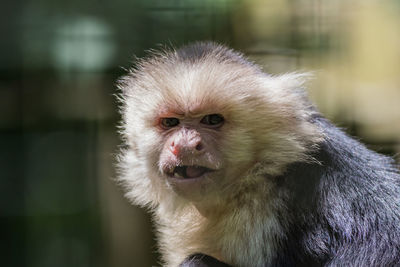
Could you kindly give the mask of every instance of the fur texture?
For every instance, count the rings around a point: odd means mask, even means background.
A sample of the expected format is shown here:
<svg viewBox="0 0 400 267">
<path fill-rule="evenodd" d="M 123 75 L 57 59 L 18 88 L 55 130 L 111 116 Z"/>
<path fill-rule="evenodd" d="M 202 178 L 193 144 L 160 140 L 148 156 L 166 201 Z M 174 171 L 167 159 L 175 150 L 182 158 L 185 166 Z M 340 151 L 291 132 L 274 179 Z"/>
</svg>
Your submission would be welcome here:
<svg viewBox="0 0 400 267">
<path fill-rule="evenodd" d="M 149 208 L 154 216 L 164 263 L 169 266 L 177 266 L 196 253 L 208 255 L 202 266 L 217 266 L 209 256 L 234 266 L 310 266 L 314 265 L 341 266 L 393 266 L 400 263 L 400 177 L 391 159 L 368 150 L 361 144 L 343 133 L 319 115 L 309 102 L 302 87 L 308 75 L 296 73 L 273 76 L 263 73 L 258 66 L 248 61 L 239 53 L 214 43 L 197 43 L 177 50 L 153 52 L 151 56 L 140 61 L 119 83 L 122 119 L 121 132 L 126 148 L 122 149 L 119 159 L 119 179 L 127 190 L 126 196 L 135 204 Z M 206 156 L 224 171 L 212 189 L 193 189 L 199 197 L 192 199 L 176 191 L 162 174 L 160 159 L 164 149 L 165 137 L 155 126 L 154 122 L 159 114 L 172 109 L 186 117 L 196 117 L 214 113 L 223 114 L 226 122 L 219 132 L 207 135 L 214 150 Z M 197 257 L 193 262 L 200 262 Z"/>
</svg>

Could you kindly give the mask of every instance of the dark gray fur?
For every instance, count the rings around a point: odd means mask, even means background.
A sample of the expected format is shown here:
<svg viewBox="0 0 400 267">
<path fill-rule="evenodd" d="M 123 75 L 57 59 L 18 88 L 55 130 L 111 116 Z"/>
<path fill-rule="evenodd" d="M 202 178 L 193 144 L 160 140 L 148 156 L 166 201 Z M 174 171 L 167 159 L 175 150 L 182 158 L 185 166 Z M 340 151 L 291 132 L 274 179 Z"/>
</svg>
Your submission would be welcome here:
<svg viewBox="0 0 400 267">
<path fill-rule="evenodd" d="M 273 265 L 280 266 L 400 266 L 400 176 L 397 167 L 392 159 L 369 150 L 359 142 L 348 136 L 325 119 L 320 116 L 315 116 L 312 121 L 321 128 L 326 136 L 324 141 L 314 156 L 322 164 L 293 163 L 286 174 L 276 180 L 281 182 L 281 187 L 289 191 L 290 199 L 288 205 L 289 212 L 294 215 L 291 219 L 291 224 L 286 230 L 288 237 L 286 244 Z"/>
<path fill-rule="evenodd" d="M 397 167 L 392 159 L 369 150 L 363 144 L 348 136 L 317 113 L 312 117 L 312 123 L 318 125 L 325 135 L 325 140 L 319 145 L 319 149 L 312 155 L 321 163 L 293 163 L 281 177 L 276 177 L 279 190 L 288 198 L 285 212 L 282 210 L 282 226 L 286 234 L 286 238 L 277 243 L 283 244 L 269 266 L 400 266 L 400 175 Z M 177 52 L 180 57 L 194 59 L 203 57 L 214 45 L 197 44 Z M 188 258 L 181 266 L 227 266 L 206 255 L 197 254 Z M 227 58 L 236 58 L 243 64 L 244 58 L 228 49 Z M 289 223 L 286 214 L 290 214 Z"/>
</svg>

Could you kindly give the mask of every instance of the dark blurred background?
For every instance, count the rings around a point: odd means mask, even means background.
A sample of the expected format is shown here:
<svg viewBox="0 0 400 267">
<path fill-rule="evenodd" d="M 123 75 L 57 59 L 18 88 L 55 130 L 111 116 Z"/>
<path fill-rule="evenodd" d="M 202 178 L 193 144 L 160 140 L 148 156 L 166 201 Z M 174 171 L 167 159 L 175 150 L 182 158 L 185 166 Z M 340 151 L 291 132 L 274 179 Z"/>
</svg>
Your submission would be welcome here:
<svg viewBox="0 0 400 267">
<path fill-rule="evenodd" d="M 156 48 L 161 44 L 179 45 L 196 40 L 213 40 L 227 44 L 244 52 L 268 72 L 277 73 L 299 70 L 315 71 L 315 78 L 309 85 L 309 94 L 324 114 L 374 149 L 389 155 L 400 153 L 400 0 L 369 1 L 277 0 L 117 0 L 113 1 L 91 0 L 2 1 L 0 12 L 0 168 L 0 225 L 1 229 L 0 248 L 2 266 L 60 267 L 65 266 L 111 266 L 115 267 L 159 265 L 151 222 L 145 211 L 131 205 L 123 197 L 123 192 L 115 183 L 114 158 L 119 143 L 116 126 L 119 119 L 115 98 L 115 81 L 133 61 L 134 55 L 143 57 L 145 49 Z"/>
</svg>

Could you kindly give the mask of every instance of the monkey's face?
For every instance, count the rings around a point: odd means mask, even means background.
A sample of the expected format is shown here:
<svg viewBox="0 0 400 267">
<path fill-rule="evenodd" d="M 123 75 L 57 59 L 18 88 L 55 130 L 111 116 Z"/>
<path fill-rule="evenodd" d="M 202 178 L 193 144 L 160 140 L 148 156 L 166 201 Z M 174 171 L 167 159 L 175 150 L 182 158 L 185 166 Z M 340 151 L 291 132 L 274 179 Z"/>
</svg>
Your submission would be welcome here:
<svg viewBox="0 0 400 267">
<path fill-rule="evenodd" d="M 228 186 L 232 185 L 250 166 L 254 159 L 255 153 L 253 153 L 252 138 L 249 131 L 245 128 L 246 123 L 238 123 L 238 117 L 234 111 L 230 109 L 228 105 L 233 100 L 215 101 L 222 98 L 215 86 L 212 95 L 208 90 L 207 82 L 200 84 L 191 83 L 191 92 L 197 96 L 188 95 L 184 96 L 178 104 L 176 100 L 159 103 L 157 115 L 153 120 L 153 129 L 159 137 L 160 145 L 154 150 L 158 155 L 153 158 L 157 160 L 152 166 L 157 167 L 160 174 L 160 179 L 164 179 L 167 184 L 179 195 L 193 201 L 203 201 L 213 195 L 226 190 Z M 203 86 L 203 91 L 195 89 Z M 208 92 L 205 96 L 201 91 Z M 200 95 L 202 100 L 198 100 Z"/>
<path fill-rule="evenodd" d="M 150 201 L 157 204 L 168 196 L 176 194 L 190 201 L 213 201 L 213 196 L 225 197 L 237 189 L 242 187 L 240 183 L 248 177 L 265 178 L 265 174 L 273 176 L 280 175 L 288 164 L 295 161 L 307 160 L 308 147 L 319 140 L 320 134 L 312 124 L 307 121 L 308 108 L 301 96 L 291 92 L 302 85 L 302 77 L 296 74 L 277 77 L 266 75 L 249 63 L 242 63 L 242 59 L 227 60 L 218 58 L 218 54 L 207 56 L 198 61 L 182 60 L 174 54 L 170 54 L 165 57 L 155 57 L 142 62 L 139 68 L 126 77 L 121 86 L 123 90 L 123 133 L 129 147 L 124 159 L 124 179 L 139 203 Z M 254 174 L 254 170 L 261 175 L 247 175 L 250 170 Z"/>
<path fill-rule="evenodd" d="M 224 77 L 218 76 L 223 72 L 227 73 L 233 67 L 220 65 L 221 70 L 211 70 L 202 66 L 190 69 L 186 66 L 174 66 L 169 69 L 168 78 L 150 79 L 146 76 L 139 76 L 148 78 L 145 82 L 139 79 L 135 81 L 135 85 L 141 85 L 127 99 L 126 108 L 124 112 L 126 123 L 125 127 L 133 149 L 137 152 L 137 157 L 144 162 L 148 171 L 148 175 L 158 187 L 166 185 L 164 191 L 168 192 L 172 189 L 176 194 L 193 201 L 201 201 L 216 193 L 225 192 L 254 164 L 257 155 L 253 130 L 257 116 L 252 112 L 254 104 L 249 102 L 255 99 L 249 92 L 248 84 L 255 82 L 251 75 L 247 80 L 238 76 L 228 75 Z"/>
<path fill-rule="evenodd" d="M 160 115 L 157 119 L 157 127 L 159 132 L 163 137 L 163 146 L 159 158 L 158 165 L 160 172 L 170 185 L 175 189 L 177 193 L 191 199 L 200 197 L 221 182 L 225 172 L 224 167 L 224 161 L 220 150 L 221 146 L 220 142 L 225 120 L 223 114 L 209 114 L 202 116 L 185 116 L 170 111 L 169 113 Z"/>
<path fill-rule="evenodd" d="M 208 112 L 206 108 L 201 112 L 193 112 L 185 115 L 180 111 L 161 112 L 157 117 L 154 126 L 159 134 L 162 141 L 162 145 L 157 164 L 162 178 L 180 195 L 190 200 L 201 201 L 215 193 L 222 191 L 229 185 L 233 184 L 245 171 L 253 160 L 252 146 L 248 146 L 250 137 L 239 133 L 233 128 L 232 114 L 217 108 L 210 108 Z M 242 141 L 236 139 L 240 136 L 244 137 Z"/>
</svg>

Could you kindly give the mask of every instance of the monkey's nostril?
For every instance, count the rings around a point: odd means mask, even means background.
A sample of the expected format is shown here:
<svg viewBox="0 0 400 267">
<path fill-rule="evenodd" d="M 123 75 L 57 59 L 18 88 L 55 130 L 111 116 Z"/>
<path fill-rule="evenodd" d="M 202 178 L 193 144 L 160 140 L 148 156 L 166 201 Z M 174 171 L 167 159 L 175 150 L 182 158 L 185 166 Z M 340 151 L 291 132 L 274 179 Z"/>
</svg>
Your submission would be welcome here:
<svg viewBox="0 0 400 267">
<path fill-rule="evenodd" d="M 200 151 L 204 148 L 203 147 L 202 143 L 201 143 L 197 144 L 198 145 L 194 148 L 198 151 Z"/>
<path fill-rule="evenodd" d="M 171 150 L 174 155 L 177 156 L 178 156 L 179 152 L 179 148 L 177 147 L 172 147 L 172 150 Z"/>
</svg>

